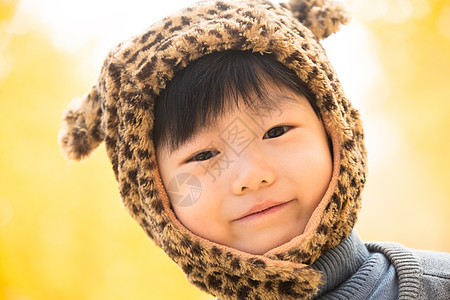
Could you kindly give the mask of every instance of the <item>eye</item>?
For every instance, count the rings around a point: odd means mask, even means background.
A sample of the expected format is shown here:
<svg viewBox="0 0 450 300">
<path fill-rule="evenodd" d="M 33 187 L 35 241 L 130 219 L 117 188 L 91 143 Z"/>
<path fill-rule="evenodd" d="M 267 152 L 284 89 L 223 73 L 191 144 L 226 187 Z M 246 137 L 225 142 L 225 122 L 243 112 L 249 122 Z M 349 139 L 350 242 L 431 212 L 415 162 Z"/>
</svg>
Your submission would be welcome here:
<svg viewBox="0 0 450 300">
<path fill-rule="evenodd" d="M 292 126 L 283 125 L 281 126 L 276 126 L 270 129 L 264 134 L 263 139 L 269 139 L 278 137 L 284 134 L 291 129 L 292 129 Z"/>
<path fill-rule="evenodd" d="M 199 153 L 196 154 L 188 159 L 187 162 L 200 161 L 205 161 L 219 154 L 219 152 L 214 150 L 209 150 L 207 151 L 203 151 Z"/>
</svg>

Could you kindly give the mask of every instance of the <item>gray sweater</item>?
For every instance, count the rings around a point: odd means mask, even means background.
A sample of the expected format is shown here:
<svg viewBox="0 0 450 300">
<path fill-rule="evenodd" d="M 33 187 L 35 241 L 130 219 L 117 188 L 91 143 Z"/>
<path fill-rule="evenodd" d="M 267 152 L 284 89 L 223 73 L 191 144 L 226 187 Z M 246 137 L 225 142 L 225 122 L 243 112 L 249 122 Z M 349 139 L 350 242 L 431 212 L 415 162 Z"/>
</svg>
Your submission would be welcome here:
<svg viewBox="0 0 450 300">
<path fill-rule="evenodd" d="M 441 253 L 437 252 L 412 250 L 395 243 L 362 243 L 354 230 L 349 237 L 339 245 L 325 253 L 313 264 L 313 268 L 322 271 L 325 276 L 325 281 L 315 298 L 322 299 L 343 299 L 347 300 L 360 299 L 450 299 L 450 253 Z"/>
</svg>

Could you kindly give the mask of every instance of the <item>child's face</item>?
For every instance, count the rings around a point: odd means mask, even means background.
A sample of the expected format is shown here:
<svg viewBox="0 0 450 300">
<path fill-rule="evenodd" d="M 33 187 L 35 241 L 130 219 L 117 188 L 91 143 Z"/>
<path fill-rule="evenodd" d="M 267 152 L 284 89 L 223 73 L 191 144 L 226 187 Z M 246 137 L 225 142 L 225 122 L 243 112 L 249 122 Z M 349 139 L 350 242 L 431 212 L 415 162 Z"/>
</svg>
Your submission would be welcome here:
<svg viewBox="0 0 450 300">
<path fill-rule="evenodd" d="M 175 213 L 182 224 L 194 233 L 211 241 L 253 254 L 262 254 L 289 241 L 302 233 L 313 212 L 324 195 L 331 179 L 332 169 L 332 160 L 325 128 L 307 100 L 302 96 L 288 90 L 281 90 L 276 87 L 269 87 L 268 97 L 272 98 L 278 106 L 252 115 L 253 110 L 243 106 L 219 119 L 212 128 L 206 128 L 194 135 L 194 138 L 171 153 L 165 147 L 157 148 L 157 157 L 161 175 Z"/>
</svg>

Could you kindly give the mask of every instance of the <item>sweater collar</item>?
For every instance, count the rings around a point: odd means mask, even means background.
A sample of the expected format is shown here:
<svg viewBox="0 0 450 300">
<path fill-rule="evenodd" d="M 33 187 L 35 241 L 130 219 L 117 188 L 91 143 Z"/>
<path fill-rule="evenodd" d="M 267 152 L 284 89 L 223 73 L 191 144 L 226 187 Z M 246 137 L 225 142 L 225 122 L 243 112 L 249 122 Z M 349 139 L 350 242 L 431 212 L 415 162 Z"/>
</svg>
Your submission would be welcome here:
<svg viewBox="0 0 450 300">
<path fill-rule="evenodd" d="M 327 292 L 335 289 L 343 282 L 356 272 L 363 264 L 369 256 L 369 252 L 355 231 L 352 231 L 350 235 L 339 245 L 325 252 L 312 266 L 315 269 L 321 271 L 323 275 L 324 283 L 319 289 L 317 296 L 319 296 Z"/>
<path fill-rule="evenodd" d="M 386 242 L 370 243 L 363 244 L 356 232 L 352 230 L 352 233 L 339 245 L 327 251 L 317 260 L 313 263 L 312 268 L 322 272 L 324 283 L 319 287 L 319 291 L 314 297 L 319 297 L 324 295 L 339 288 L 344 290 L 356 286 L 360 287 L 365 286 L 365 290 L 370 289 L 367 284 L 377 285 L 376 280 L 371 280 L 368 284 L 369 272 L 373 278 L 381 279 L 381 274 L 385 271 L 384 266 L 390 264 L 394 266 L 398 282 L 394 285 L 399 288 L 394 292 L 398 294 L 398 299 L 420 299 L 423 286 L 422 280 L 423 272 L 420 261 L 412 251 L 398 244 Z M 355 276 L 359 269 L 365 276 Z M 348 281 L 346 285 L 341 284 Z M 364 293 L 362 290 L 360 296 Z"/>
</svg>

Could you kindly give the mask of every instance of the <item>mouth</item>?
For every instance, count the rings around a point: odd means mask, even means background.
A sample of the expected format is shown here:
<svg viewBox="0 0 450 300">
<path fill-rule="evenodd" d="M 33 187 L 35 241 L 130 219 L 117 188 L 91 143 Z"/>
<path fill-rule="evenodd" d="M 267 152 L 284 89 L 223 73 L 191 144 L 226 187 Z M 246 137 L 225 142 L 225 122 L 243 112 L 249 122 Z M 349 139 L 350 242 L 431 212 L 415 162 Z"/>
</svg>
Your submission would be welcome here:
<svg viewBox="0 0 450 300">
<path fill-rule="evenodd" d="M 283 202 L 268 202 L 260 204 L 254 206 L 248 211 L 240 217 L 236 219 L 232 220 L 235 221 L 248 221 L 262 217 L 276 212 L 280 210 L 286 206 L 291 202 L 295 200 L 289 200 L 291 201 Z"/>
</svg>

